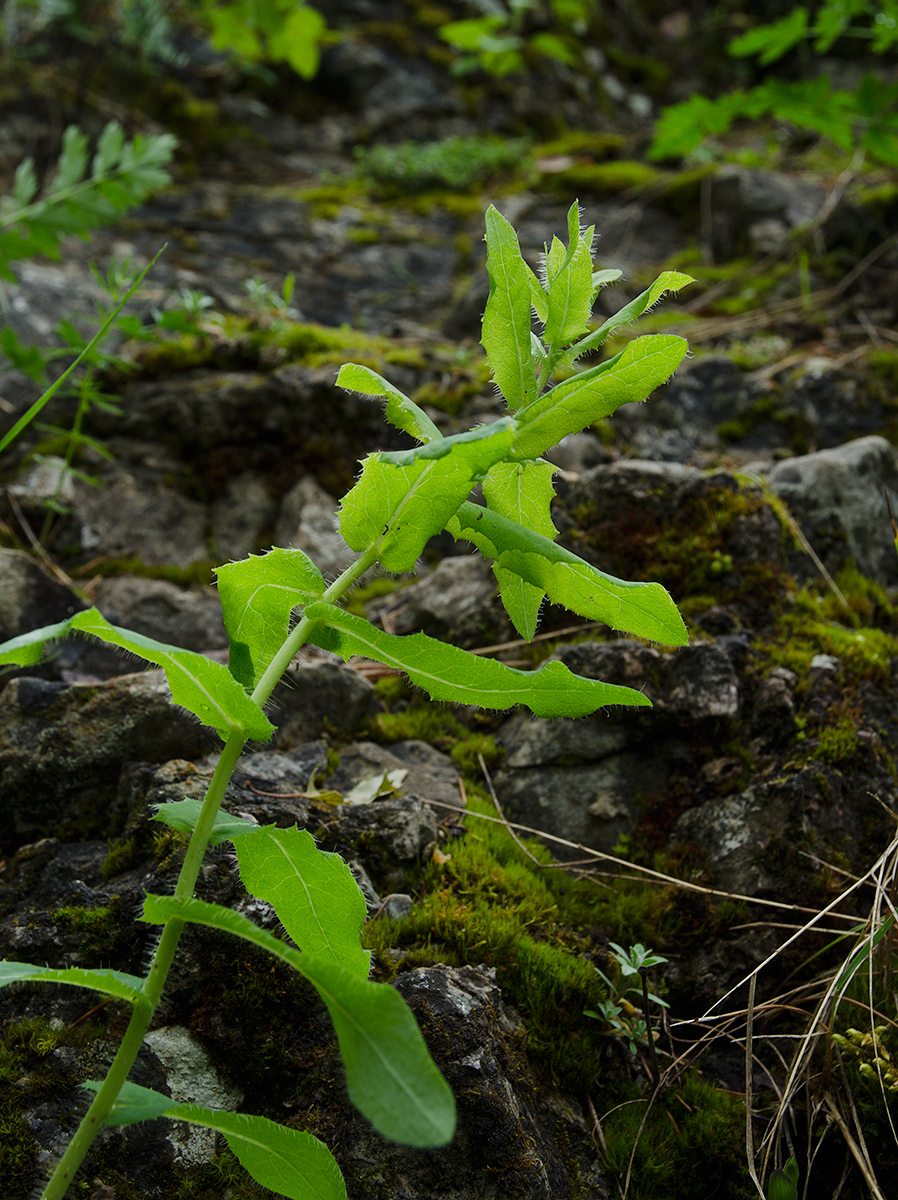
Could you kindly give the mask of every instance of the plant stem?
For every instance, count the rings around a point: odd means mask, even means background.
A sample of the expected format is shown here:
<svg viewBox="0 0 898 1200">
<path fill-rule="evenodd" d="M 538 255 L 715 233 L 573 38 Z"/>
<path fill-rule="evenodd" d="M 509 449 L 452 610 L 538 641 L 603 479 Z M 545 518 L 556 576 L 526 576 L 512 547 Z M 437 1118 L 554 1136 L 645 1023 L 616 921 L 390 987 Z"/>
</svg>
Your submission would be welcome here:
<svg viewBox="0 0 898 1200">
<path fill-rule="evenodd" d="M 183 927 L 182 920 L 173 919 L 164 924 L 143 988 L 144 1002 L 135 1006 L 130 1022 L 107 1075 L 42 1193 L 41 1200 L 63 1200 L 93 1142 L 103 1127 L 130 1072 L 161 996 Z M 192 834 L 175 889 L 175 896 L 181 899 L 191 898 L 221 801 L 246 741 L 241 728 L 232 733 L 225 745 L 209 785 L 197 824 Z"/>
</svg>

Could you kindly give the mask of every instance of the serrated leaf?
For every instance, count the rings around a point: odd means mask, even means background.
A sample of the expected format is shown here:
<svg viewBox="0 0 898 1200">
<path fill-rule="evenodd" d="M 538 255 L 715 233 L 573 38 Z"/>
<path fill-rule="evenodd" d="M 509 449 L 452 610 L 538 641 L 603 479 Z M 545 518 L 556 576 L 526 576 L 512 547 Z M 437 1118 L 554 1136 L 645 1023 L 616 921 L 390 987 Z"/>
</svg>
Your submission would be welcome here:
<svg viewBox="0 0 898 1200">
<path fill-rule="evenodd" d="M 37 193 L 39 184 L 34 169 L 33 159 L 27 157 L 19 165 L 16 170 L 10 198 L 14 201 L 16 206 L 26 206 L 31 202 Z"/>
<path fill-rule="evenodd" d="M 236 729 L 242 729 L 248 737 L 266 741 L 274 731 L 274 727 L 223 665 L 195 652 L 177 648 L 110 624 L 94 607 L 83 611 L 65 621 L 30 632 L 0 645 L 0 663 L 27 665 L 41 661 L 45 644 L 74 631 L 92 635 L 110 644 L 117 645 L 164 669 L 174 703 L 182 706 L 225 737 Z"/>
<path fill-rule="evenodd" d="M 143 1003 L 142 979 L 123 972 L 101 969 L 85 969 L 74 967 L 59 969 L 0 959 L 0 987 L 20 982 L 46 982 L 86 988 L 136 1004 Z"/>
<path fill-rule="evenodd" d="M 564 357 L 571 361 L 587 352 L 598 348 L 615 328 L 632 322 L 652 307 L 667 293 L 675 293 L 694 281 L 694 277 L 678 272 L 667 271 L 661 274 L 651 286 L 610 317 L 596 330 L 579 340 Z"/>
<path fill-rule="evenodd" d="M 386 418 L 395 426 L 422 443 L 441 438 L 440 430 L 420 407 L 376 372 L 362 365 L 352 363 L 343 365 L 338 372 L 336 384 L 344 389 L 375 397 L 386 398 Z"/>
<path fill-rule="evenodd" d="M 560 349 L 582 333 L 590 316 L 594 294 L 592 279 L 592 256 L 591 251 L 594 227 L 581 234 L 579 223 L 579 206 L 575 201 L 569 212 L 569 244 L 567 251 L 555 238 L 552 251 L 547 255 L 547 278 L 548 312 L 544 337 L 547 344 Z"/>
<path fill-rule="evenodd" d="M 552 541 L 557 534 L 549 510 L 554 493 L 552 481 L 556 468 L 542 459 L 520 463 L 499 462 L 488 473 L 483 485 L 484 496 L 490 510 L 535 532 Z M 540 608 L 546 592 L 523 579 L 519 575 L 494 562 L 494 570 L 499 584 L 502 601 L 511 620 L 521 637 L 530 640 L 536 631 Z"/>
<path fill-rule="evenodd" d="M 536 382 L 530 350 L 531 316 L 531 271 L 522 258 L 516 230 L 491 204 L 486 213 L 487 270 L 490 282 L 490 291 L 483 318 L 481 339 L 493 377 L 510 409 L 516 409 L 530 402 L 536 395 Z"/>
<path fill-rule="evenodd" d="M 224 622 L 229 641 L 229 671 L 248 690 L 252 690 L 280 648 L 289 631 L 290 614 L 295 607 L 324 593 L 325 583 L 318 568 L 301 550 L 276 548 L 268 553 L 217 567 L 216 572 Z"/>
<path fill-rule="evenodd" d="M 330 961 L 358 978 L 367 979 L 370 968 L 370 953 L 360 946 L 360 932 L 366 918 L 365 900 L 349 868 L 339 855 L 319 850 L 308 831 L 295 828 L 282 829 L 268 825 L 245 833 L 235 843 L 242 881 L 250 894 L 273 905 L 286 931 L 301 950 Z"/>
<path fill-rule="evenodd" d="M 522 703 L 538 716 L 584 716 L 607 704 L 650 706 L 650 701 L 641 693 L 630 688 L 586 679 L 573 674 L 561 662 L 553 661 L 532 672 L 518 670 L 492 659 L 477 656 L 419 633 L 408 636 L 392 635 L 377 629 L 364 619 L 333 606 L 320 603 L 310 606 L 306 615 L 316 623 L 309 640 L 347 660 L 354 655 L 365 656 L 405 672 L 413 683 L 425 690 L 434 699 L 477 705 L 482 708 L 503 710 Z"/>
<path fill-rule="evenodd" d="M 106 1121 L 107 1126 L 120 1126 L 163 1117 L 185 1121 L 221 1133 L 237 1159 L 257 1183 L 291 1200 L 346 1200 L 344 1181 L 335 1160 L 325 1145 L 311 1134 L 283 1126 L 260 1116 L 220 1111 L 194 1104 L 180 1104 L 153 1090 L 126 1080 Z M 99 1082 L 87 1081 L 81 1086 L 93 1092 L 99 1091 Z"/>
<path fill-rule="evenodd" d="M 195 828 L 203 806 L 201 801 L 186 798 L 180 801 L 162 803 L 154 806 L 156 810 L 150 819 L 159 821 L 179 832 L 192 833 Z M 233 840 L 260 827 L 256 822 L 247 820 L 219 810 L 215 818 L 208 845 L 215 846 L 227 840 Z"/>
<path fill-rule="evenodd" d="M 121 126 L 115 121 L 111 121 L 105 126 L 98 140 L 97 148 L 92 165 L 92 176 L 102 175 L 113 169 L 118 162 L 123 151 L 125 140 L 124 132 Z"/>
<path fill-rule="evenodd" d="M 435 446 L 438 452 L 442 447 L 433 442 L 410 453 L 412 460 L 407 466 L 394 466 L 380 453 L 364 459 L 361 478 L 343 499 L 340 511 L 340 527 L 343 538 L 352 549 L 360 552 L 379 542 L 379 559 L 385 569 L 398 572 L 412 570 L 428 539 L 441 531 L 475 484 L 495 462 L 507 456 L 515 435 L 514 425 L 504 420 L 488 427 L 474 439 L 441 439 L 441 443 L 452 442 L 449 452 L 436 459 L 421 457 Z"/>
<path fill-rule="evenodd" d="M 622 276 L 622 271 L 618 269 L 603 269 L 593 273 L 592 278 L 592 284 L 593 290 L 596 295 L 600 289 L 618 281 Z"/>
<path fill-rule="evenodd" d="M 791 10 L 789 14 L 777 21 L 760 26 L 732 40 L 727 47 L 727 52 L 734 57 L 747 57 L 757 55 L 760 65 L 767 66 L 779 59 L 807 36 L 808 30 L 808 11 L 800 6 Z"/>
<path fill-rule="evenodd" d="M 684 645 L 688 641 L 684 622 L 670 596 L 659 583 L 629 583 L 605 574 L 571 552 L 507 519 L 480 506 L 466 501 L 448 527 L 455 537 L 462 537 L 474 543 L 483 555 L 545 591 L 550 600 L 585 618 L 602 620 L 613 628 L 669 645 Z"/>
<path fill-rule="evenodd" d="M 50 194 L 69 188 L 81 179 L 87 167 L 88 149 L 88 139 L 86 134 L 75 125 L 69 125 L 63 135 L 62 151 L 49 190 Z"/>
<path fill-rule="evenodd" d="M 455 1110 L 453 1094 L 431 1059 L 412 1013 L 397 992 L 387 985 L 371 983 L 310 954 L 292 949 L 235 911 L 199 900 L 149 895 L 145 899 L 143 920 L 160 924 L 172 919 L 192 921 L 234 934 L 274 955 L 295 969 L 315 987 L 331 1014 L 346 1072 L 347 1089 L 351 1100 L 382 1134 L 404 1144 L 419 1147 L 444 1145 L 454 1136 Z"/>
<path fill-rule="evenodd" d="M 644 400 L 661 384 L 668 380 L 686 355 L 688 344 L 684 339 L 673 335 L 650 335 L 633 341 L 613 360 L 585 371 L 557 385 L 519 415 L 519 429 L 511 451 L 517 459 L 537 458 L 568 434 L 580 431 L 596 421 L 611 414 L 624 403 Z"/>
<path fill-rule="evenodd" d="M 119 646 L 164 669 L 174 703 L 182 706 L 199 718 L 201 722 L 215 729 L 225 739 L 233 732 L 241 728 L 249 738 L 266 741 L 275 730 L 261 708 L 253 701 L 224 665 L 195 652 L 177 648 L 133 632 L 113 626 L 95 609 L 89 609 L 70 619 L 71 629 L 91 634 L 109 643 Z"/>
</svg>

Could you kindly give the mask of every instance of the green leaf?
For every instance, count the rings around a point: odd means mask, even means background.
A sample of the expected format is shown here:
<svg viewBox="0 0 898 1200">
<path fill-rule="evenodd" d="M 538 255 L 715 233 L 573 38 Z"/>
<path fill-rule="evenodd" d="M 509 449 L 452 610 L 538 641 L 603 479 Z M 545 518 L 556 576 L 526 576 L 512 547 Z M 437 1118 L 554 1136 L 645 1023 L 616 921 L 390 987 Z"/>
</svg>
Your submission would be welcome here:
<svg viewBox="0 0 898 1200">
<path fill-rule="evenodd" d="M 668 271 L 661 274 L 652 285 L 607 320 L 596 330 L 588 334 L 575 344 L 564 357 L 571 361 L 589 351 L 597 349 L 615 328 L 632 322 L 656 304 L 667 293 L 676 293 L 685 286 L 696 281 L 693 277 L 679 272 Z"/>
<path fill-rule="evenodd" d="M 252 690 L 280 648 L 289 631 L 290 615 L 294 607 L 323 594 L 325 583 L 318 568 L 301 550 L 276 548 L 268 553 L 218 567 L 216 572 L 224 622 L 229 641 L 229 668 L 233 676 L 248 690 Z"/>
<path fill-rule="evenodd" d="M 484 497 L 490 510 L 553 541 L 557 532 L 551 519 L 550 507 L 554 494 L 552 480 L 556 467 L 542 460 L 519 463 L 499 462 L 491 468 L 483 484 Z M 518 633 L 529 641 L 535 633 L 541 604 L 545 596 L 543 589 L 525 581 L 520 575 L 494 563 L 494 570 L 499 584 L 502 601 Z"/>
<path fill-rule="evenodd" d="M 298 952 L 256 926 L 240 913 L 199 900 L 149 895 L 145 899 L 143 920 L 161 924 L 171 919 L 189 920 L 231 933 L 267 951 L 293 967 L 313 985 L 327 1007 L 335 1027 L 346 1072 L 347 1089 L 351 1100 L 382 1134 L 404 1144 L 419 1147 L 445 1145 L 454 1136 L 455 1108 L 453 1095 L 431 1058 L 412 1014 L 397 991 L 386 985 L 371 983 L 310 954 Z"/>
<path fill-rule="evenodd" d="M 310 79 L 316 74 L 320 60 L 319 43 L 327 24 L 319 12 L 309 5 L 297 6 L 287 15 L 281 31 L 269 39 L 269 51 L 271 59 L 285 61 L 304 79 Z"/>
<path fill-rule="evenodd" d="M 16 962 L 9 960 L 0 960 L 0 987 L 24 981 L 37 982 L 49 982 L 86 988 L 135 1004 L 143 1003 L 142 979 L 123 972 L 101 969 L 84 969 L 75 967 L 59 969 Z"/>
<path fill-rule="evenodd" d="M 511 418 L 502 418 L 492 423 L 476 426 L 461 433 L 445 437 L 441 436 L 418 447 L 399 451 L 381 452 L 380 457 L 382 461 L 398 467 L 409 466 L 417 462 L 441 459 L 454 450 L 469 443 L 501 438 L 501 436 L 517 428 Z"/>
<path fill-rule="evenodd" d="M 459 508 L 457 518 L 447 526 L 453 535 L 473 542 L 484 556 L 497 561 L 500 566 L 515 572 L 532 585 L 545 591 L 551 601 L 589 619 L 601 620 L 614 628 L 669 645 L 685 645 L 688 639 L 684 623 L 670 596 L 660 584 L 627 582 L 603 573 L 589 563 L 538 534 L 478 505 L 467 502 Z"/>
<path fill-rule="evenodd" d="M 592 276 L 592 246 L 594 227 L 581 234 L 579 226 L 579 206 L 575 201 L 569 212 L 569 246 L 563 257 L 558 253 L 547 255 L 547 277 L 548 311 L 544 339 L 549 346 L 561 348 L 582 333 L 590 317 L 594 295 Z"/>
<path fill-rule="evenodd" d="M 71 618 L 70 629 L 90 634 L 110 643 L 119 646 L 164 669 L 174 703 L 182 706 L 199 718 L 201 722 L 217 730 L 224 740 L 239 728 L 250 738 L 266 741 L 275 730 L 261 708 L 251 699 L 225 666 L 198 653 L 177 648 L 133 632 L 113 626 L 95 609 L 90 609 Z"/>
<path fill-rule="evenodd" d="M 225 738 L 235 729 L 242 729 L 248 737 L 266 741 L 274 731 L 274 727 L 223 665 L 195 652 L 180 649 L 112 625 L 95 608 L 80 612 L 66 621 L 25 634 L 0 645 L 0 663 L 27 665 L 40 661 L 46 643 L 74 631 L 89 634 L 111 644 L 117 645 L 164 669 L 174 702 L 196 715 L 203 723 L 214 728 Z"/>
<path fill-rule="evenodd" d="M 797 1184 L 798 1180 L 798 1170 L 796 1161 L 793 1156 L 785 1165 L 783 1169 L 774 1171 L 769 1178 L 767 1186 L 767 1200 L 797 1200 L 798 1196 Z"/>
<path fill-rule="evenodd" d="M 482 342 L 492 374 L 509 407 L 515 409 L 532 402 L 536 394 L 536 381 L 531 358 L 531 335 L 532 273 L 522 258 L 516 230 L 491 204 L 486 213 L 487 270 L 490 282 L 490 290 L 482 325 Z"/>
<path fill-rule="evenodd" d="M 58 162 L 56 171 L 49 188 L 50 193 L 57 192 L 67 189 L 80 180 L 87 166 L 88 136 L 75 125 L 69 125 L 63 135 L 62 151 Z"/>
<path fill-rule="evenodd" d="M 579 431 L 596 421 L 611 414 L 623 403 L 645 400 L 655 388 L 669 379 L 686 354 L 689 344 L 683 339 L 673 335 L 650 335 L 633 341 L 614 359 L 576 375 L 553 388 L 518 416 L 520 427 L 511 451 L 516 458 L 536 458 L 568 434 Z"/>
<path fill-rule="evenodd" d="M 346 1200 L 345 1184 L 335 1160 L 325 1145 L 311 1134 L 283 1126 L 260 1116 L 220 1111 L 193 1104 L 180 1104 L 157 1092 L 126 1081 L 105 1124 L 113 1126 L 130 1124 L 162 1117 L 181 1120 L 221 1133 L 237 1159 L 257 1183 L 291 1200 Z M 99 1083 L 87 1081 L 81 1086 L 95 1092 L 99 1090 Z"/>
<path fill-rule="evenodd" d="M 361 364 L 343 364 L 338 373 L 336 383 L 342 388 L 370 396 L 386 398 L 386 418 L 395 426 L 419 441 L 426 442 L 441 438 L 440 430 L 420 407 L 376 372 Z"/>
<path fill-rule="evenodd" d="M 340 525 L 343 538 L 352 549 L 361 552 L 378 543 L 380 562 L 386 570 L 398 572 L 412 570 L 428 539 L 441 531 L 474 486 L 495 462 L 507 457 L 515 435 L 511 422 L 503 421 L 487 427 L 476 438 L 441 439 L 441 445 L 451 441 L 450 452 L 434 460 L 421 457 L 435 442 L 417 450 L 408 466 L 394 466 L 380 453 L 364 459 L 361 478 L 341 502 Z"/>
<path fill-rule="evenodd" d="M 203 806 L 200 801 L 186 798 L 181 801 L 163 803 L 154 806 L 156 810 L 151 819 L 159 821 L 180 832 L 192 833 L 197 823 Z M 233 840 L 260 827 L 256 823 L 220 810 L 216 815 L 209 844 L 215 846 L 227 840 Z"/>
<path fill-rule="evenodd" d="M 235 843 L 242 881 L 250 894 L 273 905 L 287 933 L 302 950 L 332 962 L 358 978 L 367 979 L 370 967 L 370 953 L 360 946 L 360 932 L 366 918 L 365 900 L 349 868 L 339 855 L 320 851 L 309 831 L 265 826 L 243 834 Z"/>
<path fill-rule="evenodd" d="M 727 47 L 728 53 L 735 57 L 748 57 L 757 55 L 760 65 L 766 66 L 778 60 L 808 35 L 808 10 L 800 6 L 793 9 L 789 14 L 777 21 L 756 28 L 732 40 Z"/>
<path fill-rule="evenodd" d="M 318 623 L 310 634 L 310 641 L 347 659 L 358 653 L 407 673 L 411 681 L 425 690 L 434 699 L 477 705 L 482 708 L 503 710 L 522 703 L 539 716 L 584 716 L 607 704 L 650 706 L 650 700 L 635 689 L 585 679 L 570 672 L 562 663 L 553 660 L 534 672 L 516 670 L 497 661 L 472 654 L 419 633 L 408 636 L 391 635 L 372 626 L 365 619 L 321 602 L 309 607 L 306 616 Z"/>
</svg>

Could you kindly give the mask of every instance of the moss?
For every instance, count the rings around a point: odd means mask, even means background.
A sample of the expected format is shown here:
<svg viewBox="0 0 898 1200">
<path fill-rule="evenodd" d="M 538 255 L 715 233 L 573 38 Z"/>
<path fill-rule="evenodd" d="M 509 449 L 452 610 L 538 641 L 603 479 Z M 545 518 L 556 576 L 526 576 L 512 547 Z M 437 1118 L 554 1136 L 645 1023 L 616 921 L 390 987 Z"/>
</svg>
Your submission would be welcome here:
<svg viewBox="0 0 898 1200">
<path fill-rule="evenodd" d="M 247 1173 L 230 1150 L 224 1150 L 214 1161 L 189 1169 L 175 1185 L 173 1190 L 168 1193 L 169 1200 L 218 1200 L 225 1195 L 230 1200 L 268 1200 L 272 1194 L 269 1190 L 256 1183 Z"/>
<path fill-rule="evenodd" d="M 866 367 L 886 383 L 892 391 L 898 393 L 898 351 L 889 349 L 877 349 L 868 354 L 866 358 Z"/>
<path fill-rule="evenodd" d="M 119 897 L 106 907 L 90 908 L 75 905 L 62 907 L 50 914 L 50 919 L 63 932 L 83 935 L 79 953 L 87 957 L 108 957 L 114 953 L 119 932 L 119 918 L 118 911 L 121 906 Z"/>
<path fill-rule="evenodd" d="M 571 131 L 551 141 L 541 143 L 534 148 L 534 155 L 537 159 L 571 155 L 578 156 L 587 156 L 595 160 L 602 160 L 616 157 L 626 144 L 624 135 L 597 131 Z"/>
<path fill-rule="evenodd" d="M 110 557 L 100 560 L 95 560 L 85 566 L 72 569 L 71 574 L 76 578 L 113 577 L 126 574 L 155 579 L 161 579 L 185 587 L 211 586 L 214 580 L 213 564 L 209 562 L 197 562 L 185 567 L 166 566 L 154 564 L 147 564 L 137 557 Z"/>
<path fill-rule="evenodd" d="M 528 176 L 533 165 L 527 141 L 472 136 L 468 137 L 452 137 L 436 142 L 405 142 L 398 144 L 381 144 L 368 149 L 360 148 L 356 151 L 358 175 L 384 196 L 394 196 L 438 190 L 447 190 L 454 194 L 473 190 L 505 173 L 521 172 Z"/>
<path fill-rule="evenodd" d="M 543 176 L 540 181 L 541 190 L 562 193 L 567 196 L 574 195 L 592 195 L 600 197 L 612 196 L 635 189 L 643 190 L 664 180 L 664 173 L 639 161 L 619 160 L 601 163 L 583 164 L 576 163 L 563 171 Z"/>
<path fill-rule="evenodd" d="M 108 844 L 107 854 L 101 865 L 100 871 L 104 879 L 112 878 L 132 868 L 144 860 L 143 849 L 135 835 L 123 838 L 110 840 Z"/>
<path fill-rule="evenodd" d="M 631 1169 L 636 1188 L 630 1193 L 637 1200 L 750 1200 L 757 1195 L 745 1166 L 745 1109 L 740 1097 L 713 1087 L 693 1070 L 684 1076 L 681 1086 L 658 1097 L 647 1112 L 647 1099 L 631 1091 L 630 1102 L 621 1104 L 602 1122 L 610 1169 L 623 1179 Z"/>
</svg>

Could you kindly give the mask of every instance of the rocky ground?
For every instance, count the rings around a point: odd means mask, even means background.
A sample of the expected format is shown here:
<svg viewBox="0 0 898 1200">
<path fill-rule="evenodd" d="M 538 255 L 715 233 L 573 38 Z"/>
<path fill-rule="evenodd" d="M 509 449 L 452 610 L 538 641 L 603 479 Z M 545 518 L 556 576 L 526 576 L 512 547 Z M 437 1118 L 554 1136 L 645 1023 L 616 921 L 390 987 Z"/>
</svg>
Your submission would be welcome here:
<svg viewBox="0 0 898 1200">
<path fill-rule="evenodd" d="M 7 178 L 25 153 L 51 158 L 64 123 L 99 129 L 114 109 L 182 137 L 176 183 L 116 228 L 66 244 L 63 262 L 25 261 L 7 292 L 6 318 L 23 341 L 43 342 L 63 313 L 90 313 L 97 293 L 86 263 L 128 254 L 143 262 L 168 243 L 134 310 L 174 309 L 184 287 L 212 298 L 194 330 L 123 348 L 135 368 L 108 377 L 120 411 L 92 413 L 90 430 L 112 457 L 85 452 L 79 465 L 99 482 L 65 481 L 66 512 L 41 531 L 59 476 L 60 434 L 36 430 L 1 462 L 0 641 L 95 604 L 114 623 L 222 659 L 227 649 L 210 567 L 277 544 L 302 547 L 332 577 L 349 561 L 333 514 L 362 454 L 395 441 L 375 404 L 333 387 L 340 362 L 365 361 L 413 396 L 448 433 L 497 412 L 477 343 L 486 290 L 481 234 L 489 201 L 511 218 L 533 263 L 576 197 L 600 233 L 598 264 L 623 270 L 623 285 L 600 296 L 611 312 L 672 266 L 699 280 L 640 327 L 687 335 L 695 353 L 666 387 L 556 449 L 560 540 L 614 576 L 662 581 L 687 617 L 691 643 L 676 651 L 626 639 L 549 607 L 534 645 L 521 645 L 502 612 L 491 571 L 463 545 L 436 538 L 412 578 L 369 582 L 353 602 L 391 633 L 422 631 L 524 666 L 556 656 L 578 673 L 645 689 L 654 708 L 569 722 L 434 706 L 395 679 L 317 656 L 295 663 L 272 706 L 276 740 L 246 756 L 225 803 L 263 823 L 300 824 L 350 861 L 368 898 L 376 978 L 396 980 L 460 1102 L 460 1136 L 446 1151 L 412 1152 L 378 1140 L 345 1100 L 329 1025 L 299 983 L 204 931 L 189 936 L 134 1079 L 174 1095 L 272 1116 L 324 1137 L 343 1168 L 351 1198 L 605 1197 L 619 1194 L 636 1143 L 630 1196 L 755 1196 L 744 1162 L 744 1021 L 721 1022 L 715 1040 L 702 1016 L 824 906 L 838 901 L 824 933 L 804 935 L 759 974 L 758 1001 L 790 994 L 763 1014 L 754 1098 L 760 1129 L 786 1073 L 775 1040 L 801 1032 L 822 971 L 839 962 L 829 943 L 870 914 L 863 889 L 838 897 L 871 869 L 895 837 L 898 564 L 884 494 L 898 496 L 895 181 L 874 171 L 850 171 L 829 151 L 785 146 L 771 170 L 764 141 L 734 141 L 729 162 L 660 170 L 642 160 L 650 106 L 635 69 L 595 58 L 592 77 L 553 64 L 528 82 L 452 82 L 401 4 L 378 24 L 363 3 L 344 11 L 360 28 L 328 53 L 312 85 L 253 83 L 195 53 L 161 85 L 70 84 L 63 54 L 51 102 L 34 103 L 47 63 L 28 63 L 4 119 L 0 171 Z M 201 794 L 217 754 L 214 739 L 168 702 L 164 676 L 114 651 L 76 640 L 59 645 L 48 662 L 0 680 L 0 951 L 5 958 L 139 970 L 152 946 L 135 914 L 143 892 L 170 888 L 183 842 L 149 820 L 152 803 Z M 77 1086 L 108 1061 L 124 1020 L 117 1005 L 36 986 L 3 991 L 1 1171 L 10 1200 L 30 1195 L 84 1102 Z M 183 1140 L 170 1121 L 105 1134 L 78 1185 L 90 1200 L 260 1196 L 214 1143 Z M 486 133 L 531 139 L 518 164 L 460 190 L 432 184 L 418 193 L 360 172 L 355 146 Z M 583 1011 L 607 996 L 593 967 L 612 972 L 608 943 L 648 945 L 668 959 L 651 980 L 671 1005 L 658 1046 L 666 1080 L 645 1121 L 651 1063 Z M 225 846 L 209 854 L 200 894 L 271 922 L 272 912 L 245 895 Z M 876 1091 L 863 1092 L 855 1061 L 829 1088 L 857 1094 L 873 1160 L 895 1166 Z M 312 780 L 344 793 L 365 777 L 405 769 L 400 794 L 336 808 L 309 795 Z M 845 1143 L 833 1132 L 816 1159 L 823 1181 L 842 1173 Z M 15 372 L 2 379 L 9 421 L 37 394 Z M 804 1137 L 813 1086 L 796 1102 L 790 1136 Z M 521 847 L 496 815 L 546 835 Z M 296 279 L 289 305 L 276 303 L 288 271 Z M 745 1006 L 744 987 L 722 1009 Z"/>
</svg>

